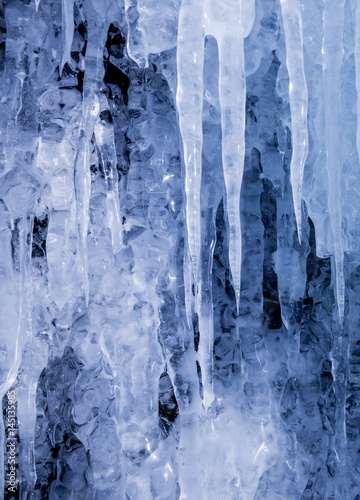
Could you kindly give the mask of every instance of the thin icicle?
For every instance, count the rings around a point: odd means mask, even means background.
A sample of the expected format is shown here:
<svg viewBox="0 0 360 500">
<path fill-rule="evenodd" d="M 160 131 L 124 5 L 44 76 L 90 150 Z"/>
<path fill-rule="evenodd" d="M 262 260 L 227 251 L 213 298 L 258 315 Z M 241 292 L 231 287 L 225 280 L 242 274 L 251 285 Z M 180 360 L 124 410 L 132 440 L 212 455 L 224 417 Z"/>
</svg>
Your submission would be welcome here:
<svg viewBox="0 0 360 500">
<path fill-rule="evenodd" d="M 202 146 L 203 142 L 202 131 L 203 85 L 204 35 L 201 28 L 203 11 L 202 0 L 184 0 L 180 9 L 177 56 L 178 74 L 178 86 L 176 99 L 179 116 L 180 131 L 182 137 L 184 153 L 186 205 L 186 219 L 188 238 L 188 246 L 192 269 L 192 280 L 196 287 L 201 246 L 201 230 L 200 197 L 202 162 Z M 186 296 L 186 302 L 192 301 L 191 297 Z M 189 291 L 189 286 L 184 288 Z"/>
<path fill-rule="evenodd" d="M 308 153 L 308 138 L 307 119 L 308 93 L 304 70 L 303 46 L 302 19 L 300 8 L 300 4 L 298 0 L 281 0 L 281 7 L 285 34 L 286 46 L 286 62 L 290 80 L 289 87 L 292 133 L 292 156 L 290 169 L 293 199 L 299 242 L 301 242 L 302 224 L 301 208 L 304 168 Z"/>
<path fill-rule="evenodd" d="M 246 89 L 244 59 L 244 39 L 241 31 L 238 27 L 225 34 L 218 40 L 219 48 L 219 91 L 221 110 L 222 140 L 222 154 L 224 175 L 226 190 L 226 202 L 229 227 L 229 260 L 236 300 L 237 314 L 239 314 L 241 279 L 242 246 L 241 237 L 240 204 L 240 194 L 244 168 L 245 148 L 245 121 Z"/>
<path fill-rule="evenodd" d="M 343 44 L 344 12 L 345 0 L 326 0 L 325 5 L 324 16 L 323 59 L 323 72 L 325 103 L 326 135 L 327 167 L 329 186 L 328 202 L 335 253 L 335 269 L 336 299 L 340 322 L 342 323 L 344 314 L 345 294 L 345 288 L 343 264 L 344 260 L 342 236 L 341 176 L 342 165 L 339 153 L 340 149 L 339 136 L 339 123 L 338 118 L 339 114 L 341 82 L 341 70 L 343 58 Z"/>
<path fill-rule="evenodd" d="M 104 122 L 98 118 L 94 131 L 96 140 L 99 150 L 104 171 L 107 188 L 107 207 L 108 225 L 110 229 L 113 248 L 115 253 L 121 249 L 122 243 L 122 229 L 120 211 L 118 184 L 117 161 L 113 125 Z M 101 103 L 104 105 L 104 101 Z"/>
<path fill-rule="evenodd" d="M 108 27 L 110 23 L 111 15 L 116 15 L 117 11 L 116 3 L 110 1 L 105 12 L 103 12 L 99 3 L 93 0 L 87 4 L 87 14 L 91 20 L 88 25 L 88 41 L 85 58 L 84 95 L 84 130 L 89 144 L 94 133 L 99 149 L 107 186 L 107 197 L 106 201 L 108 226 L 111 232 L 112 245 L 115 253 L 119 251 L 122 245 L 122 228 L 120 214 L 120 207 L 118 187 L 117 161 L 113 126 L 100 119 L 100 111 L 109 111 L 106 97 L 100 91 L 104 76 L 103 52 L 106 41 Z"/>
<path fill-rule="evenodd" d="M 356 88 L 357 94 L 357 139 L 356 137 L 358 156 L 360 162 L 360 5 L 358 1 L 355 11 L 355 47 L 354 51 L 355 61 Z"/>
<path fill-rule="evenodd" d="M 83 101 L 83 110 L 82 131 L 80 135 L 77 154 L 77 158 L 75 166 L 75 181 L 76 203 L 76 224 L 78 236 L 78 243 L 79 253 L 82 265 L 83 284 L 86 304 L 88 304 L 89 298 L 88 258 L 87 255 L 87 238 L 89 222 L 89 211 L 91 188 L 90 161 L 90 144 L 93 136 L 95 124 L 98 118 L 100 109 L 99 97 L 89 89 L 87 84 L 86 89 L 89 90 L 89 95 Z"/>
<path fill-rule="evenodd" d="M 82 263 L 84 293 L 85 293 L 86 304 L 88 305 L 89 297 L 88 263 L 87 252 L 87 244 L 86 246 L 89 222 L 89 211 L 91 184 L 91 181 L 89 165 L 89 139 L 83 134 L 79 142 L 78 156 L 75 167 L 75 186 L 76 200 L 77 226 L 79 246 L 80 255 Z"/>
<path fill-rule="evenodd" d="M 198 354 L 201 371 L 203 390 L 203 400 L 206 411 L 214 400 L 213 375 L 214 324 L 213 317 L 212 282 L 212 269 L 216 235 L 215 216 L 213 209 L 207 211 L 205 226 L 207 229 L 207 233 L 204 238 L 204 242 L 202 250 L 200 292 L 197 297 L 200 303 L 197 308 L 199 316 L 199 326 L 200 336 Z"/>
<path fill-rule="evenodd" d="M 246 95 L 244 38 L 248 36 L 252 28 L 255 18 L 255 0 L 241 0 L 226 9 L 207 0 L 205 8 L 205 25 L 206 33 L 216 37 L 219 48 L 219 92 L 221 111 L 222 141 L 222 155 L 226 194 L 226 204 L 229 229 L 229 260 L 236 300 L 237 313 L 239 315 L 241 282 L 241 269 L 242 253 L 240 207 L 240 196 L 244 166 L 245 152 Z"/>
<path fill-rule="evenodd" d="M 72 45 L 74 30 L 74 0 L 62 0 L 62 28 L 64 35 L 64 47 L 62 59 L 60 69 L 60 75 L 62 74 L 63 68 L 66 62 L 70 60 L 71 47 Z"/>
<path fill-rule="evenodd" d="M 137 63 L 139 67 L 144 68 L 148 67 L 148 45 L 146 37 L 143 30 L 137 26 L 137 22 L 140 18 L 141 14 L 141 10 L 145 8 L 139 4 L 138 0 L 125 0 L 125 13 L 128 27 L 127 40 L 127 50 L 130 57 Z"/>
<path fill-rule="evenodd" d="M 185 307 L 187 323 L 189 329 L 193 330 L 192 317 L 193 313 L 192 292 L 192 274 L 190 258 L 187 251 L 184 256 L 183 269 L 184 280 L 185 300 Z"/>
</svg>

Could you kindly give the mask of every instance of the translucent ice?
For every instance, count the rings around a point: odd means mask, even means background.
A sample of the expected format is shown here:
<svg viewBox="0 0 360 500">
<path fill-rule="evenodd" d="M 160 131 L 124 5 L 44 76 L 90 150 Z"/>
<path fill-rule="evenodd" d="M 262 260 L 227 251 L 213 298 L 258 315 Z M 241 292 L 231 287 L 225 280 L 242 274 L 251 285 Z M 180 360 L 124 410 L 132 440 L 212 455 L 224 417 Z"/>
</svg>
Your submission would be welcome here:
<svg viewBox="0 0 360 500">
<path fill-rule="evenodd" d="M 301 241 L 302 217 L 301 213 L 302 193 L 302 186 L 304 171 L 308 150 L 307 115 L 307 103 L 308 99 L 307 88 L 304 71 L 303 52 L 303 41 L 301 7 L 300 3 L 296 0 L 281 0 L 281 4 L 286 43 L 286 62 L 289 73 L 289 87 L 293 150 L 291 164 L 291 178 L 294 204 L 298 233 L 299 241 Z"/>
<path fill-rule="evenodd" d="M 360 10 L 355 0 L 13 0 L 2 2 L 0 13 L 0 290 L 0 363 L 2 410 L 0 441 L 5 458 L 0 468 L 1 498 L 18 498 L 163 500 L 194 499 L 272 500 L 325 499 L 358 500 L 360 488 L 359 378 L 360 265 L 359 84 Z M 15 496 L 11 490 L 10 471 L 15 473 Z M 14 448 L 16 468 L 9 469 Z"/>
<path fill-rule="evenodd" d="M 336 300 L 341 323 L 343 319 L 345 303 L 344 262 L 344 254 L 342 238 L 342 217 L 341 194 L 341 161 L 338 128 L 339 124 L 338 119 L 340 102 L 339 96 L 341 81 L 341 69 L 343 57 L 343 44 L 344 8 L 345 2 L 330 2 L 326 3 L 324 11 L 324 33 L 322 50 L 323 56 L 323 69 L 325 104 L 327 159 L 327 168 L 329 188 L 328 195 L 328 204 L 334 243 L 334 249 Z"/>
</svg>

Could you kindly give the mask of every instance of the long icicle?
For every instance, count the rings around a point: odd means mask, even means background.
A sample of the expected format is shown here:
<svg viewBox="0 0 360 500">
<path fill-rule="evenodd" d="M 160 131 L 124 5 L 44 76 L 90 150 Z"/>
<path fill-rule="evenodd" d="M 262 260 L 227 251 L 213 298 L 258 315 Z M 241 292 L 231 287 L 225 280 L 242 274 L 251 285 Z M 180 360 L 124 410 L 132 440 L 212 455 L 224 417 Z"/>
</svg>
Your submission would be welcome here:
<svg viewBox="0 0 360 500">
<path fill-rule="evenodd" d="M 122 245 L 122 231 L 119 196 L 118 185 L 117 162 L 113 124 L 107 124 L 99 118 L 94 128 L 94 132 L 97 145 L 99 149 L 101 159 L 103 166 L 107 191 L 107 200 L 106 200 L 108 224 L 111 232 L 111 237 L 113 248 L 115 253 L 119 251 Z M 109 111 L 106 98 L 100 94 L 100 109 Z"/>
<path fill-rule="evenodd" d="M 185 171 L 186 219 L 188 238 L 188 249 L 191 262 L 192 275 L 191 279 L 196 287 L 201 246 L 201 214 L 200 197 L 202 162 L 202 148 L 203 140 L 202 131 L 203 85 L 204 37 L 201 29 L 203 8 L 201 0 L 184 0 L 181 7 L 179 21 L 177 58 L 178 74 L 178 84 L 176 100 L 179 117 L 180 130 L 183 143 Z M 186 300 L 187 304 L 192 303 L 192 298 L 187 295 Z M 192 284 L 184 288 L 191 292 Z M 191 318 L 187 319 L 191 325 Z"/>
<path fill-rule="evenodd" d="M 88 260 L 87 253 L 87 238 L 89 222 L 89 212 L 91 185 L 91 180 L 89 166 L 89 139 L 83 129 L 79 141 L 78 154 L 75 165 L 75 186 L 77 221 L 78 242 L 83 271 L 83 284 L 86 303 L 88 306 L 89 298 Z"/>
<path fill-rule="evenodd" d="M 293 200 L 299 242 L 301 242 L 302 224 L 301 206 L 302 196 L 302 188 L 305 164 L 308 153 L 308 137 L 307 118 L 308 94 L 304 68 L 302 23 L 302 18 L 300 8 L 299 0 L 281 0 L 281 7 L 285 34 L 286 46 L 286 62 L 290 81 L 289 88 L 292 134 L 292 154 L 290 170 Z"/>
<path fill-rule="evenodd" d="M 200 303 L 197 307 L 199 318 L 199 326 L 200 336 L 198 352 L 198 356 L 201 369 L 201 374 L 203 389 L 203 398 L 205 410 L 207 410 L 214 400 L 213 375 L 213 355 L 214 333 L 213 308 L 212 283 L 212 271 L 214 248 L 215 248 L 216 234 L 215 214 L 213 209 L 207 209 L 204 218 L 207 231 L 203 238 L 200 287 L 200 292 L 197 298 Z"/>
<path fill-rule="evenodd" d="M 218 40 L 219 48 L 219 90 L 221 110 L 222 142 L 222 155 L 226 194 L 227 215 L 229 226 L 229 260 L 236 300 L 237 314 L 239 314 L 241 279 L 242 246 L 241 237 L 240 202 L 240 195 L 244 168 L 245 148 L 245 122 L 246 90 L 244 56 L 244 43 L 243 32 L 237 26 L 237 30 L 230 30 Z"/>
<path fill-rule="evenodd" d="M 343 58 L 343 46 L 344 10 L 345 0 L 327 0 L 325 4 L 324 19 L 324 32 L 322 52 L 323 56 L 323 73 L 325 100 L 326 137 L 327 167 L 329 186 L 328 202 L 335 253 L 336 300 L 340 320 L 342 324 L 344 314 L 345 294 L 345 288 L 343 262 L 344 262 L 342 235 L 341 177 L 341 161 L 339 153 L 340 148 L 339 137 L 339 124 L 338 120 L 340 103 L 341 77 L 341 69 Z"/>
<path fill-rule="evenodd" d="M 184 154 L 186 210 L 187 240 L 187 252 L 184 264 L 185 297 L 188 326 L 188 332 L 192 332 L 192 312 L 193 308 L 192 285 L 197 286 L 197 281 L 201 247 L 201 229 L 200 198 L 202 163 L 202 148 L 203 140 L 202 127 L 203 93 L 204 35 L 201 29 L 202 24 L 203 6 L 203 0 L 183 0 L 180 11 L 178 30 L 177 62 L 178 78 L 176 101 L 179 118 L 180 131 L 182 138 Z M 201 476 L 199 467 L 200 453 L 195 437 L 199 432 L 199 417 L 200 409 L 196 402 L 196 395 L 191 404 L 180 409 L 181 429 L 179 447 L 180 464 L 179 469 L 179 481 L 181 485 L 181 499 L 199 498 L 199 485 L 201 481 Z M 195 350 L 192 342 L 187 343 L 185 357 L 190 373 L 195 371 Z M 198 291 L 196 287 L 195 292 L 198 302 Z"/>
</svg>

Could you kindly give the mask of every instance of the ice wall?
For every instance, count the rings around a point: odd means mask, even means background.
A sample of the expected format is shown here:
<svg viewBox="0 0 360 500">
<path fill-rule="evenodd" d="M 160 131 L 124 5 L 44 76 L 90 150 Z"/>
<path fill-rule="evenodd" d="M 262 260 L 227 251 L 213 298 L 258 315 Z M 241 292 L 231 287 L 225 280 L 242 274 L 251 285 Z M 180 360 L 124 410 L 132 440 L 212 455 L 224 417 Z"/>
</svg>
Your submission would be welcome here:
<svg viewBox="0 0 360 500">
<path fill-rule="evenodd" d="M 360 136 L 360 14 L 356 0 L 11 0 L 0 1 L 0 74 L 2 91 L 0 121 L 0 362 L 2 410 L 0 441 L 4 457 L 0 469 L 0 489 L 6 499 L 235 500 L 360 499 L 359 424 L 360 390 L 359 370 L 360 190 L 359 160 Z"/>
</svg>

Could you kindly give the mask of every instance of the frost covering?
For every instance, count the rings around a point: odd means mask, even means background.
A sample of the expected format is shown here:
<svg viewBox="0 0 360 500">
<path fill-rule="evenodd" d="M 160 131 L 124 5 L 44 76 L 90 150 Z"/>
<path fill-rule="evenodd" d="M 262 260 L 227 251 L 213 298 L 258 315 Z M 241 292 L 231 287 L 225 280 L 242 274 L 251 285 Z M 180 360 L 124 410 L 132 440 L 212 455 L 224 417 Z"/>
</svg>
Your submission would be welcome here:
<svg viewBox="0 0 360 500">
<path fill-rule="evenodd" d="M 0 0 L 0 74 L 2 91 L 0 121 L 0 382 L 2 403 L 0 489 L 9 500 L 9 391 L 16 391 L 16 489 L 22 499 L 226 500 L 358 499 L 360 492 L 359 367 L 360 217 L 360 8 L 353 0 Z"/>
</svg>

